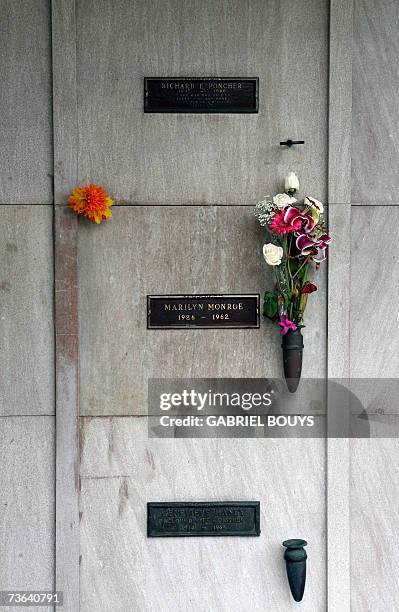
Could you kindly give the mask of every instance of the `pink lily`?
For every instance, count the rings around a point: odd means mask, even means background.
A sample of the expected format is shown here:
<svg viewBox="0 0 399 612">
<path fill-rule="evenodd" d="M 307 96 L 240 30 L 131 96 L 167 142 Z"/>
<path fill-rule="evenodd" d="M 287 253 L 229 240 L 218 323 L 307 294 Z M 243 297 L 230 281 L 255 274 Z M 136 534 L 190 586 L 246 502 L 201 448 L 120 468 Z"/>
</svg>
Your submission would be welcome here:
<svg viewBox="0 0 399 612">
<path fill-rule="evenodd" d="M 293 321 L 289 320 L 287 316 L 284 314 L 282 314 L 280 320 L 278 324 L 281 328 L 281 334 L 284 335 L 290 330 L 294 330 L 293 331 L 297 330 L 297 326 L 296 325 Z"/>
<path fill-rule="evenodd" d="M 314 228 L 315 222 L 310 214 L 304 214 L 296 208 L 291 206 L 289 206 L 285 209 L 284 218 L 285 223 L 292 225 L 298 220 L 304 221 L 303 228 L 303 232 L 307 233 L 311 232 Z"/>
<path fill-rule="evenodd" d="M 331 242 L 331 238 L 326 234 L 321 235 L 319 238 L 315 239 L 306 234 L 300 234 L 296 240 L 296 244 L 297 248 L 301 251 L 301 255 L 306 256 L 313 255 L 312 259 L 317 262 L 320 262 L 326 259 L 326 255 L 327 245 Z"/>
</svg>

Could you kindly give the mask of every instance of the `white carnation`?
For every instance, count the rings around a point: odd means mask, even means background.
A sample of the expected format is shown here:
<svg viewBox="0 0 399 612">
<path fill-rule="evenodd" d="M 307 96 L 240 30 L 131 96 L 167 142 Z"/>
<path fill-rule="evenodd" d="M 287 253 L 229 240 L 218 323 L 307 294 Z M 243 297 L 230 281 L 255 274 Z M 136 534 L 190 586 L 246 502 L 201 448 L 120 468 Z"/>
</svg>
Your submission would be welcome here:
<svg viewBox="0 0 399 612">
<path fill-rule="evenodd" d="M 273 201 L 274 205 L 278 207 L 279 209 L 283 209 L 285 207 L 293 204 L 297 202 L 298 201 L 294 198 L 285 193 L 280 193 L 273 197 Z"/>
</svg>

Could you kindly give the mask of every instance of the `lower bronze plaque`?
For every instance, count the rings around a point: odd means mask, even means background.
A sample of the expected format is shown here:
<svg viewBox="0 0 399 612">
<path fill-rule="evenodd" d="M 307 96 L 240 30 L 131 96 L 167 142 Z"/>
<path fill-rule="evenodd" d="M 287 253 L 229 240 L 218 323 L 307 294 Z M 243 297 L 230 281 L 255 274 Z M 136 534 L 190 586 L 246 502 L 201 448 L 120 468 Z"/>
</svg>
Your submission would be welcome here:
<svg viewBox="0 0 399 612">
<path fill-rule="evenodd" d="M 171 77 L 158 78 L 146 77 L 144 85 L 144 112 L 149 113 L 258 113 L 258 78 L 193 78 Z"/>
<path fill-rule="evenodd" d="M 147 537 L 200 536 L 260 536 L 260 502 L 248 501 L 246 502 L 151 502 L 147 504 Z"/>
<path fill-rule="evenodd" d="M 234 295 L 173 295 L 147 296 L 147 311 L 148 329 L 179 328 L 259 328 L 259 294 L 249 295 Z"/>
</svg>

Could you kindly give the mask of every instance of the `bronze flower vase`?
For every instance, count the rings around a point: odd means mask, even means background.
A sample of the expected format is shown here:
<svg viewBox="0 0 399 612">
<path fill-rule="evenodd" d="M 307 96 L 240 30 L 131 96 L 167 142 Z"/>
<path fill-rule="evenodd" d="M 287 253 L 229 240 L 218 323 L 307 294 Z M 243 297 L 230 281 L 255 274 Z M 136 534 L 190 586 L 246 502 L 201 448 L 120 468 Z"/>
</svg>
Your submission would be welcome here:
<svg viewBox="0 0 399 612">
<path fill-rule="evenodd" d="M 306 563 L 307 555 L 304 548 L 307 544 L 306 540 L 296 539 L 283 541 L 283 545 L 286 549 L 284 555 L 286 566 L 288 580 L 292 596 L 296 602 L 300 602 L 302 600 L 304 592 L 306 580 Z"/>
<path fill-rule="evenodd" d="M 288 332 L 282 336 L 283 362 L 284 374 L 288 388 L 291 393 L 295 393 L 298 387 L 301 375 L 302 366 L 303 346 L 304 348 L 303 338 L 300 327 L 295 330 L 288 330 Z"/>
</svg>

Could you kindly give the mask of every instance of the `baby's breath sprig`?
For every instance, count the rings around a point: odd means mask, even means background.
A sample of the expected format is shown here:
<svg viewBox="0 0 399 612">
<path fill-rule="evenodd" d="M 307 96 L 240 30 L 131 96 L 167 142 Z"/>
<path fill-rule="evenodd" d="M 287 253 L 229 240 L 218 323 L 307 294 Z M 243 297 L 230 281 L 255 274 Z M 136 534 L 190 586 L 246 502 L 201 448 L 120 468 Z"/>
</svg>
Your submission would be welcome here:
<svg viewBox="0 0 399 612">
<path fill-rule="evenodd" d="M 263 200 L 259 201 L 255 206 L 255 215 L 259 222 L 261 226 L 267 226 L 271 221 L 275 213 L 276 207 L 272 200 L 268 200 L 266 196 Z"/>
</svg>

